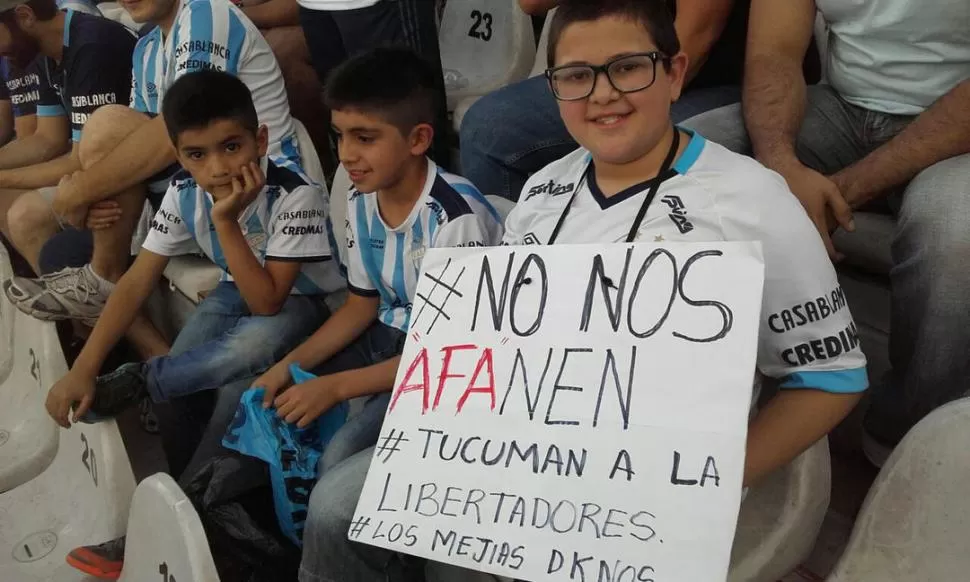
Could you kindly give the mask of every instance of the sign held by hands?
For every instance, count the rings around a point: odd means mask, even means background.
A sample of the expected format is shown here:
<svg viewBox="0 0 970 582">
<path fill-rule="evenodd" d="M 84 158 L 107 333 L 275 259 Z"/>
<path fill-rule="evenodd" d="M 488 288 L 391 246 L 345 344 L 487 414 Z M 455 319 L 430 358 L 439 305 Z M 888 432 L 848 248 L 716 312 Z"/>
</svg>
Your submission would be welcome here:
<svg viewBox="0 0 970 582">
<path fill-rule="evenodd" d="M 758 243 L 687 243 L 662 245 L 633 244 L 433 250 L 428 252 L 412 309 L 409 336 L 383 428 L 350 531 L 349 539 L 472 569 L 532 581 L 661 582 L 722 582 L 726 577 L 740 502 L 747 423 L 755 365 L 763 279 L 762 253 Z"/>
</svg>

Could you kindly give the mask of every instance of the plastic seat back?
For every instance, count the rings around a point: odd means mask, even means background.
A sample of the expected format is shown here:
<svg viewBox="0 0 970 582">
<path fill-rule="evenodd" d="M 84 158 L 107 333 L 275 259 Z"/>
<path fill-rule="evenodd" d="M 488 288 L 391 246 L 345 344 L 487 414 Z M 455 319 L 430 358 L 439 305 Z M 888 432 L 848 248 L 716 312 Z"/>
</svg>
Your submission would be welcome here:
<svg viewBox="0 0 970 582">
<path fill-rule="evenodd" d="M 459 101 L 467 97 L 486 94 L 527 76 L 535 58 L 535 42 L 530 17 L 521 10 L 515 0 L 449 0 L 444 9 L 439 40 L 449 111 L 454 111 Z"/>
<path fill-rule="evenodd" d="M 814 546 L 829 505 L 831 485 L 831 468 L 827 439 L 822 439 L 785 468 L 776 472 L 759 485 L 751 489 L 742 505 L 732 553 L 729 582 L 774 582 L 787 575 L 806 559 Z"/>
<path fill-rule="evenodd" d="M 966 580 L 970 571 L 970 504 L 967 500 L 967 484 L 970 479 L 970 455 L 967 451 L 970 440 L 970 397 L 940 407 L 916 425 L 895 449 L 870 489 L 847 546 L 828 582 L 877 581 L 881 582 L 942 581 Z"/>
<path fill-rule="evenodd" d="M 124 582 L 142 582 L 152 580 L 164 580 L 168 582 L 218 582 L 219 578 L 209 548 L 208 541 L 199 517 L 191 503 L 174 480 L 167 474 L 159 473 L 146 479 L 138 486 L 133 497 L 128 525 L 124 568 L 120 580 Z"/>
</svg>

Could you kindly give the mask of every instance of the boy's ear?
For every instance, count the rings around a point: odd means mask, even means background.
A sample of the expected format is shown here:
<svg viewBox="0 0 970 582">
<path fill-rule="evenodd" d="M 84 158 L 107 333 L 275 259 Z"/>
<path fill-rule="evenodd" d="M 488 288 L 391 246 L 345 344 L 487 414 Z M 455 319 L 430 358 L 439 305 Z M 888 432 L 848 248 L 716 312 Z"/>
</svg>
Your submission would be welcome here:
<svg viewBox="0 0 970 582">
<path fill-rule="evenodd" d="M 676 102 L 680 97 L 685 84 L 689 61 L 689 56 L 682 51 L 672 57 L 670 61 L 670 69 L 667 75 L 670 81 L 671 103 Z"/>
<path fill-rule="evenodd" d="M 266 155 L 268 148 L 268 129 L 266 125 L 260 125 L 256 133 L 256 138 L 258 151 L 258 155 L 262 157 Z"/>
<path fill-rule="evenodd" d="M 434 129 L 432 125 L 425 123 L 421 123 L 412 128 L 409 136 L 408 143 L 411 155 L 416 156 L 424 156 L 430 148 L 434 138 Z"/>
</svg>

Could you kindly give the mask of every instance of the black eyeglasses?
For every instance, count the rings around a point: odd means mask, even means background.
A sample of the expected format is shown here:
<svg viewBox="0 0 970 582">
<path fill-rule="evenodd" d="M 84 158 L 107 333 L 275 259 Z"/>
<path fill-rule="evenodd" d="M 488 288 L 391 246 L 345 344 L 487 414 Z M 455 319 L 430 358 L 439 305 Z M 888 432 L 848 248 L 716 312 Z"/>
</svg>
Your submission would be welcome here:
<svg viewBox="0 0 970 582">
<path fill-rule="evenodd" d="M 614 58 L 602 65 L 566 65 L 545 70 L 545 75 L 556 98 L 562 101 L 575 101 L 588 98 L 594 91 L 597 79 L 601 73 L 605 75 L 611 86 L 620 93 L 631 93 L 644 90 L 652 86 L 656 79 L 656 68 L 658 62 L 665 64 L 670 63 L 670 57 L 658 51 L 632 54 Z"/>
</svg>

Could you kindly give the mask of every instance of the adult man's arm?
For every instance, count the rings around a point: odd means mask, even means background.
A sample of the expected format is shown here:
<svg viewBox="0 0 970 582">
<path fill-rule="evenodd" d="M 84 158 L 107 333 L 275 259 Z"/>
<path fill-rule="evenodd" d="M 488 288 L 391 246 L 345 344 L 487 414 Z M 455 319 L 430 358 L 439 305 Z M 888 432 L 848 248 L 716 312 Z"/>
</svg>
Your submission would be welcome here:
<svg viewBox="0 0 970 582">
<path fill-rule="evenodd" d="M 299 6 L 295 0 L 269 0 L 268 2 L 241 8 L 244 12 L 256 26 L 262 29 L 299 25 Z"/>
<path fill-rule="evenodd" d="M 848 231 L 854 228 L 851 210 L 832 180 L 804 166 L 796 156 L 795 143 L 805 112 L 807 88 L 803 75 L 802 64 L 812 38 L 817 11 L 815 0 L 792 0 L 783 3 L 772 0 L 752 0 L 749 25 L 743 96 L 744 117 L 755 157 L 765 165 L 781 174 L 814 223 L 831 257 L 838 258 L 830 237 L 829 221 L 832 217 Z"/>
<path fill-rule="evenodd" d="M 688 84 L 706 63 L 710 50 L 720 37 L 723 32 L 735 3 L 734 0 L 677 0 L 677 15 L 675 24 L 682 50 L 689 56 L 689 62 L 686 80 Z"/>
<path fill-rule="evenodd" d="M 5 170 L 30 166 L 51 160 L 66 153 L 70 150 L 70 130 L 66 115 L 48 117 L 40 116 L 37 120 L 37 127 L 33 134 L 19 138 L 0 149 L 0 187 L 11 188 L 18 188 L 6 174 Z"/>
<path fill-rule="evenodd" d="M 4 99 L 0 99 L 0 146 L 2 146 L 12 139 L 15 133 L 14 126 L 14 120 L 12 104 L 9 100 Z"/>
<path fill-rule="evenodd" d="M 833 179 L 851 207 L 858 207 L 896 187 L 908 182 L 923 170 L 934 164 L 949 158 L 970 153 L 970 78 L 959 84 L 922 113 L 899 134 L 856 163 L 835 174 Z"/>
<path fill-rule="evenodd" d="M 19 115 L 14 118 L 13 124 L 15 135 L 15 139 L 21 139 L 35 133 L 37 129 L 37 117 L 34 113 L 29 115 Z"/>
<path fill-rule="evenodd" d="M 62 178 L 79 170 L 81 166 L 78 155 L 78 148 L 76 142 L 69 152 L 48 161 L 29 166 L 7 170 L 0 173 L 0 184 L 7 188 L 30 190 L 57 185 Z"/>
</svg>

